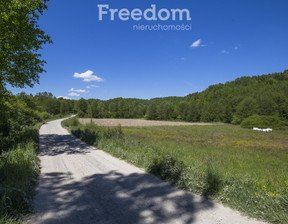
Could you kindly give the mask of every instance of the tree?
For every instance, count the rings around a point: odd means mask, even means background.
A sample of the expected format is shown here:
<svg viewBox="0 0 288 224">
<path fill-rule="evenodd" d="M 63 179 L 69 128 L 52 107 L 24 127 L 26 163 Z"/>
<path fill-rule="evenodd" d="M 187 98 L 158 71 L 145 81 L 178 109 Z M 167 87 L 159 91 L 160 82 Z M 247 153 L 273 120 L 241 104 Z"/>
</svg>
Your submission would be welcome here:
<svg viewBox="0 0 288 224">
<path fill-rule="evenodd" d="M 212 102 L 210 102 L 205 104 L 204 104 L 201 115 L 201 121 L 206 122 L 215 122 L 219 121 L 219 117 L 220 113 L 219 111 L 219 107 L 216 103 Z"/>
<path fill-rule="evenodd" d="M 185 120 L 187 116 L 189 104 L 187 102 L 183 102 L 183 101 L 179 103 L 176 108 L 177 117 L 178 119 L 182 119 Z"/>
<path fill-rule="evenodd" d="M 153 103 L 151 104 L 150 104 L 147 110 L 146 115 L 145 117 L 149 120 L 153 120 L 157 119 L 157 108 L 155 104 Z"/>
<path fill-rule="evenodd" d="M 76 110 L 78 115 L 80 116 L 78 117 L 84 117 L 88 115 L 88 104 L 86 100 L 82 98 L 76 102 L 75 107 Z"/>
<path fill-rule="evenodd" d="M 22 92 L 16 95 L 19 99 L 20 99 L 25 102 L 30 109 L 36 110 L 37 108 L 37 106 L 32 94 L 28 95 L 24 92 Z"/>
<path fill-rule="evenodd" d="M 42 60 L 38 50 L 42 49 L 42 45 L 48 43 L 52 43 L 49 35 L 46 35 L 44 31 L 40 29 L 38 23 L 39 17 L 47 7 L 46 3 L 50 0 L 20 0 L 22 1 L 14 0 L 1 0 L 0 3 L 0 79 L 0 95 L 5 90 L 5 86 L 9 84 L 13 87 L 18 87 L 22 88 L 26 86 L 33 87 L 34 83 L 39 83 L 39 74 L 45 71 L 44 68 L 46 61 Z"/>
<path fill-rule="evenodd" d="M 99 116 L 100 118 L 104 117 L 105 113 L 105 106 L 103 102 L 99 102 L 97 106 L 97 109 L 99 113 Z"/>
<path fill-rule="evenodd" d="M 242 100 L 236 108 L 236 112 L 233 121 L 234 124 L 240 124 L 244 119 L 249 117 L 250 116 L 258 113 L 258 104 L 256 100 L 254 98 L 250 97 L 246 97 L 246 98 Z"/>
<path fill-rule="evenodd" d="M 161 107 L 163 107 L 164 119 L 166 120 L 170 120 L 175 119 L 175 114 L 174 109 L 172 105 L 173 104 L 168 103 L 166 104 L 165 104 Z"/>
<path fill-rule="evenodd" d="M 185 118 L 186 121 L 195 122 L 200 120 L 200 115 L 197 104 L 193 101 L 188 105 L 188 107 L 187 114 Z"/>
<path fill-rule="evenodd" d="M 258 102 L 257 102 L 259 106 L 259 115 L 273 115 L 277 114 L 276 107 L 277 109 L 277 106 L 272 96 L 271 97 L 271 93 L 263 90 L 264 91 L 259 91 L 258 95 L 259 94 L 257 98 Z"/>
</svg>

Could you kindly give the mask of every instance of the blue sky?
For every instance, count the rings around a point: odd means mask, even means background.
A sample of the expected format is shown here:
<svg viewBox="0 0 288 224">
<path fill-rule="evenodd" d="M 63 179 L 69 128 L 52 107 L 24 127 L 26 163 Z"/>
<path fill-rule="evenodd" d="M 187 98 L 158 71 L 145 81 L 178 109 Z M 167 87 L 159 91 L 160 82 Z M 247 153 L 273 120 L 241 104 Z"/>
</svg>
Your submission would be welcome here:
<svg viewBox="0 0 288 224">
<path fill-rule="evenodd" d="M 209 85 L 231 81 L 240 76 L 257 75 L 283 71 L 288 68 L 288 13 L 288 1 L 284 0 L 206 0 L 202 1 L 182 0 L 136 0 L 81 0 L 51 0 L 48 4 L 49 8 L 40 19 L 40 27 L 53 38 L 54 44 L 45 45 L 41 53 L 47 64 L 44 69 L 48 72 L 41 74 L 40 85 L 36 85 L 32 88 L 20 89 L 11 89 L 14 94 L 23 91 L 34 94 L 45 91 L 52 92 L 55 97 L 61 96 L 73 99 L 86 98 L 94 98 L 106 100 L 117 97 L 147 99 L 156 97 L 181 96 L 206 89 Z M 127 21 L 123 21 L 116 17 L 115 21 L 111 21 L 108 15 L 104 15 L 103 20 L 99 21 L 98 4 L 108 4 L 110 8 L 118 9 L 127 8 L 130 12 L 136 8 L 144 10 L 155 4 L 157 10 L 164 8 L 169 9 L 189 9 L 192 21 L 169 20 L 165 21 L 135 21 L 131 18 Z M 132 26 L 137 24 L 146 25 L 191 25 L 191 30 L 185 31 L 134 31 Z"/>
</svg>

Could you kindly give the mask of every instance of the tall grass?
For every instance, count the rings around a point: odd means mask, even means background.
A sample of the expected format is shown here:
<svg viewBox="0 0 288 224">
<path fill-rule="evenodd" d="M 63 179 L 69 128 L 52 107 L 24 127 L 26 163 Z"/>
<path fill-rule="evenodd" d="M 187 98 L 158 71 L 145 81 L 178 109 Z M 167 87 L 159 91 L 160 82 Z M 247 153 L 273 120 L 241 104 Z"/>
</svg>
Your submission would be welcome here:
<svg viewBox="0 0 288 224">
<path fill-rule="evenodd" d="M 122 128 L 123 135 L 119 138 L 97 138 L 96 144 L 100 148 L 119 158 L 123 159 L 150 172 L 171 183 L 182 188 L 216 199 L 251 216 L 266 220 L 272 223 L 288 223 L 288 145 L 288 130 L 267 133 L 257 132 L 230 125 L 218 125 L 216 126 L 147 127 Z M 77 125 L 76 129 L 81 130 L 82 139 L 85 140 L 85 131 L 89 132 L 89 126 Z M 97 127 L 100 132 L 109 128 Z"/>
<path fill-rule="evenodd" d="M 70 132 L 74 135 L 79 138 L 83 141 L 91 145 L 98 146 L 99 142 L 104 139 L 122 139 L 123 135 L 122 129 L 120 125 L 116 127 L 113 128 L 103 127 L 98 126 L 93 123 L 84 125 L 81 125 L 77 118 L 73 117 L 62 122 L 62 126 L 67 127 L 68 127 Z"/>
<path fill-rule="evenodd" d="M 39 172 L 39 161 L 36 153 L 38 146 L 38 131 L 37 127 L 33 127 L 35 128 L 30 128 L 26 134 L 30 138 L 23 138 L 21 143 L 17 144 L 11 149 L 5 152 L 3 152 L 0 156 L 0 223 L 16 223 L 20 220 L 21 216 L 32 210 L 31 209 L 33 194 L 33 190 L 36 184 L 36 179 Z"/>
</svg>

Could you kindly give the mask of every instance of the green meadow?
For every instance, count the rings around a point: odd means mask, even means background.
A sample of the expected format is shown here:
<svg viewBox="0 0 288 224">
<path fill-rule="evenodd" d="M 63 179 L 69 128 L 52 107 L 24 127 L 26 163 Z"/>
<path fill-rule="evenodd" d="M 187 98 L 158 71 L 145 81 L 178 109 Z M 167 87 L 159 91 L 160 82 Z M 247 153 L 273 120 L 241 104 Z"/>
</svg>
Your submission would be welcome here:
<svg viewBox="0 0 288 224">
<path fill-rule="evenodd" d="M 242 128 L 234 125 L 217 124 L 213 126 L 184 126 L 162 127 L 120 127 L 114 128 L 100 127 L 91 124 L 70 127 L 70 131 L 76 136 L 119 158 L 123 159 L 179 187 L 221 202 L 250 216 L 265 220 L 272 223 L 288 223 L 288 130 L 265 132 L 260 132 Z"/>
</svg>

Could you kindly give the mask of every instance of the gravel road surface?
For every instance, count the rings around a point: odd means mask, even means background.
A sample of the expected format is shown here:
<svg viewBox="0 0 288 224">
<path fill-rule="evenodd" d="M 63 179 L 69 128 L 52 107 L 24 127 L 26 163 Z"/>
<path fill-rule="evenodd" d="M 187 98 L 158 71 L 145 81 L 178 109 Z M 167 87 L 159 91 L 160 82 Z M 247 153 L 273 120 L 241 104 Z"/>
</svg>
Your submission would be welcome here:
<svg viewBox="0 0 288 224">
<path fill-rule="evenodd" d="M 40 130 L 40 146 L 41 172 L 34 202 L 35 214 L 28 218 L 25 223 L 35 224 L 39 223 L 83 224 L 95 223 L 100 224 L 142 224 L 147 223 L 172 224 L 182 223 L 209 224 L 258 224 L 262 222 L 242 216 L 237 212 L 212 201 L 204 199 L 204 198 L 175 188 L 142 170 L 113 157 L 82 142 L 69 134 L 66 130 L 61 127 L 61 119 L 43 124 Z"/>
</svg>

